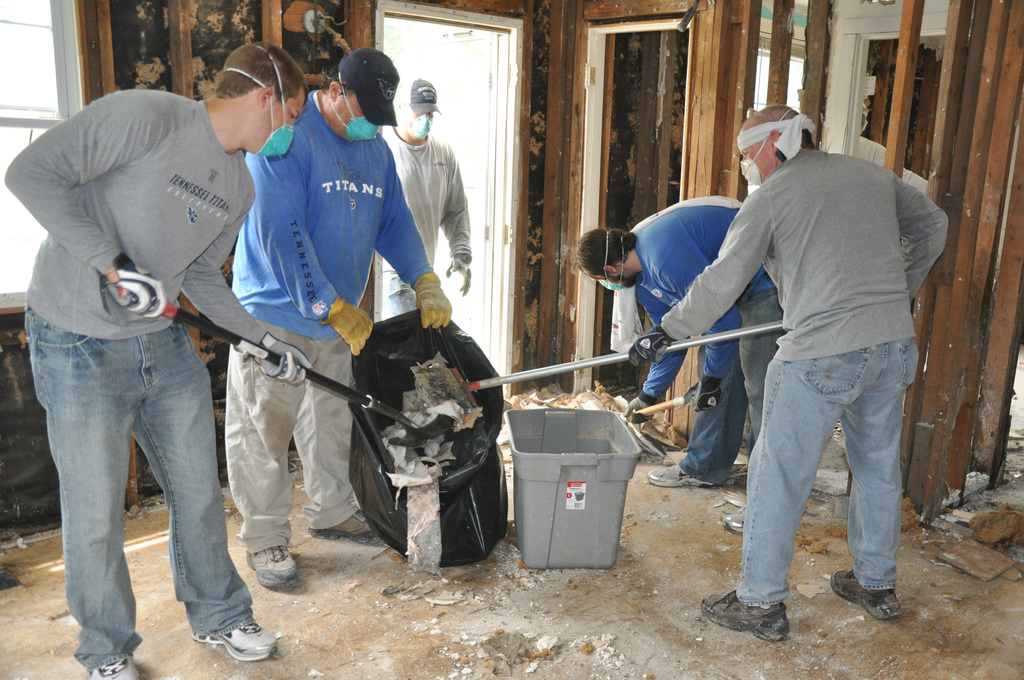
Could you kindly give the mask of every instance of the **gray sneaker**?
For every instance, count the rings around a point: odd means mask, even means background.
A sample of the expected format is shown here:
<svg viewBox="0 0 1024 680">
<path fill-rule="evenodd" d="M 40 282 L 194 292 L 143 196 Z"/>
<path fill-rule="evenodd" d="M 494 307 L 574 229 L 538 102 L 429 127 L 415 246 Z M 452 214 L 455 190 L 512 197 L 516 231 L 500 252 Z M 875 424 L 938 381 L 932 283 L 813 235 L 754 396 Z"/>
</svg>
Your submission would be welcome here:
<svg viewBox="0 0 1024 680">
<path fill-rule="evenodd" d="M 128 657 L 104 664 L 92 670 L 90 676 L 90 680 L 139 680 L 139 676 L 135 665 L 131 657 Z"/>
<path fill-rule="evenodd" d="M 258 582 L 266 588 L 284 588 L 298 583 L 298 573 L 297 566 L 286 546 L 275 546 L 253 553 L 247 552 L 246 560 L 248 565 L 255 570 Z"/>
<path fill-rule="evenodd" d="M 363 545 L 384 545 L 383 541 L 376 534 L 370 526 L 361 510 L 356 510 L 356 512 L 343 522 L 333 527 L 319 529 L 310 527 L 307 531 L 311 537 L 319 539 L 334 540 L 346 539 Z"/>
<path fill-rule="evenodd" d="M 195 641 L 211 645 L 223 645 L 232 657 L 241 661 L 253 661 L 265 659 L 276 651 L 277 645 L 275 637 L 252 620 L 225 634 L 201 633 L 193 633 L 192 637 Z"/>
<path fill-rule="evenodd" d="M 689 475 L 685 472 L 677 465 L 672 465 L 648 472 L 647 478 L 649 483 L 656 486 L 673 488 L 678 487 L 714 488 L 720 486 L 720 484 L 713 484 L 700 480 Z"/>
</svg>

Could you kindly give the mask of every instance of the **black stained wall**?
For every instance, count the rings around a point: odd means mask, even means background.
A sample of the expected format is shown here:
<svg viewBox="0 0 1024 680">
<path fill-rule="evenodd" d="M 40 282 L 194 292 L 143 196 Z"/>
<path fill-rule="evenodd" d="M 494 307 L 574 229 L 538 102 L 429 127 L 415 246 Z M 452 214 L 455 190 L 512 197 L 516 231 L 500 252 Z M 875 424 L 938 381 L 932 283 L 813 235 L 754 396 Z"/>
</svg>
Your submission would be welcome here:
<svg viewBox="0 0 1024 680">
<path fill-rule="evenodd" d="M 607 189 L 605 200 L 605 225 L 610 228 L 631 229 L 648 216 L 633 206 L 638 182 L 651 182 L 655 177 L 656 169 L 637 167 L 638 120 L 641 96 L 640 78 L 643 56 L 643 43 L 639 33 L 619 33 L 615 38 L 612 104 L 610 120 L 604 122 L 611 125 Z M 658 211 L 679 201 L 682 152 L 682 138 L 687 58 L 688 34 L 670 30 L 668 38 L 677 42 L 676 56 L 666 77 L 666 89 L 671 86 L 669 120 L 664 121 L 671 137 L 668 163 L 668 193 L 666 202 L 658 207 Z M 596 372 L 597 379 L 609 390 L 631 392 L 639 388 L 646 375 L 646 365 L 638 369 L 627 362 L 600 367 Z M 600 354 L 610 354 L 608 327 L 612 316 L 613 294 L 603 294 L 601 311 L 605 329 Z"/>
</svg>

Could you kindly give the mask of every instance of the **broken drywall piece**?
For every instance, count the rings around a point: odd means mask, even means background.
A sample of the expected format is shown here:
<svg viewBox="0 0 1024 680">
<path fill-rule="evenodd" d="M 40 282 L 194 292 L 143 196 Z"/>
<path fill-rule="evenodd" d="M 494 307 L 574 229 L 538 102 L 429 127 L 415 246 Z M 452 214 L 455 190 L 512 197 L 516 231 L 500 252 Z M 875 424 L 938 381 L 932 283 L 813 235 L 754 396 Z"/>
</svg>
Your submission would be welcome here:
<svg viewBox="0 0 1024 680">
<path fill-rule="evenodd" d="M 1016 564 L 1012 559 L 971 539 L 966 538 L 950 549 L 938 554 L 939 559 L 952 565 L 986 582 L 990 581 L 1008 569 Z"/>
<path fill-rule="evenodd" d="M 812 584 L 805 582 L 795 585 L 798 592 L 808 598 L 812 598 L 816 595 L 826 592 L 822 586 Z"/>
</svg>

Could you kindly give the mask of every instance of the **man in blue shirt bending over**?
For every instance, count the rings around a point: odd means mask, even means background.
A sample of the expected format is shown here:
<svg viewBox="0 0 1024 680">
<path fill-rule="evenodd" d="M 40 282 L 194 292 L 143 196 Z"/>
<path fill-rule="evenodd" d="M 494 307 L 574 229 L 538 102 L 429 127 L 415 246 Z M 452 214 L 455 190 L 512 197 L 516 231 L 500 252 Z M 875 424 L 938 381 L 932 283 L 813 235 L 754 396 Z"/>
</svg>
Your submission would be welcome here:
<svg viewBox="0 0 1024 680">
<path fill-rule="evenodd" d="M 636 300 L 642 304 L 653 324 L 660 324 L 664 314 L 685 297 L 694 279 L 715 259 L 740 204 L 729 199 L 703 199 L 699 202 L 684 202 L 670 207 L 644 220 L 630 232 L 618 229 L 595 229 L 582 236 L 576 250 L 576 266 L 585 274 L 611 290 L 635 286 Z M 708 345 L 701 369 L 701 383 L 694 409 L 698 412 L 692 426 L 686 455 L 678 465 L 650 472 L 647 479 L 654 485 L 666 487 L 717 487 L 726 481 L 741 446 L 743 429 L 749 401 L 751 424 L 747 451 L 752 450 L 760 428 L 764 378 L 768 364 L 775 353 L 778 334 L 767 334 Z M 709 330 L 709 334 L 781 320 L 782 314 L 774 284 L 761 267 L 733 306 Z M 685 350 L 665 354 L 651 369 L 640 393 L 630 404 L 626 414 L 637 420 L 636 410 L 661 402 L 685 359 Z"/>
</svg>

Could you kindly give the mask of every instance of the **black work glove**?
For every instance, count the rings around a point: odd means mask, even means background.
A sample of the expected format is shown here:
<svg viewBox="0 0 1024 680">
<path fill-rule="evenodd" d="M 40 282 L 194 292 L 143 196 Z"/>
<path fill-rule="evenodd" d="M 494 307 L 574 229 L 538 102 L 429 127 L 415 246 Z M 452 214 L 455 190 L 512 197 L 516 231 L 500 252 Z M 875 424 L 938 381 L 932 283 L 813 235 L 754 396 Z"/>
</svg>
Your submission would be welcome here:
<svg viewBox="0 0 1024 680">
<path fill-rule="evenodd" d="M 651 415 L 636 413 L 641 409 L 658 404 L 659 398 L 650 395 L 642 390 L 628 405 L 624 415 L 634 423 L 639 424 L 647 421 L 651 419 Z"/>
<path fill-rule="evenodd" d="M 656 363 L 660 361 L 665 348 L 674 342 L 674 339 L 667 335 L 659 324 L 640 336 L 629 350 L 629 360 L 635 366 L 639 365 L 640 359 L 652 363 Z"/>
<path fill-rule="evenodd" d="M 700 382 L 700 387 L 694 407 L 694 411 L 700 411 L 707 410 L 717 407 L 721 397 L 721 378 L 705 377 Z"/>
</svg>

